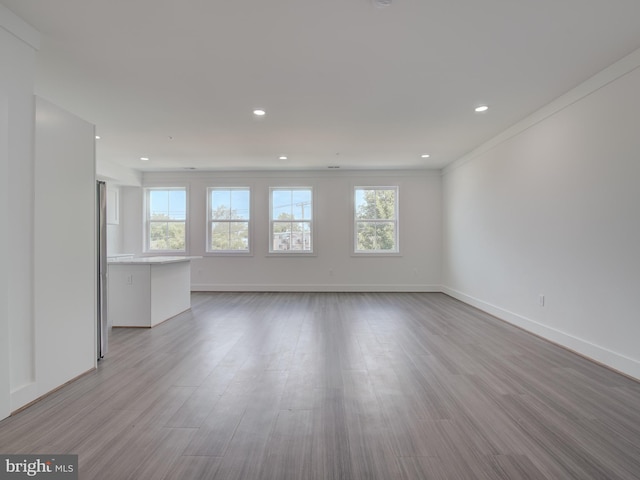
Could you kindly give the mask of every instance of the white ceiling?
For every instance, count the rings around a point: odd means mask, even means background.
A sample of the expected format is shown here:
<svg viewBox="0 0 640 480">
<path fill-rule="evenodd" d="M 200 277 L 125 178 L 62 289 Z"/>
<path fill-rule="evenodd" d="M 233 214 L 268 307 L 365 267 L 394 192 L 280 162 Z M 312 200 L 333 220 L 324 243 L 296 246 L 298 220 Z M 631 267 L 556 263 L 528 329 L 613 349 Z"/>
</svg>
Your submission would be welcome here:
<svg viewBox="0 0 640 480">
<path fill-rule="evenodd" d="M 374 0 L 4 0 L 0 2 L 44 34 L 38 64 L 35 92 L 96 125 L 100 138 L 97 147 L 98 161 L 105 160 L 143 170 L 184 169 L 324 169 L 335 164 L 345 169 L 376 168 L 441 168 L 640 46 L 640 1 L 632 0 L 394 0 L 388 8 L 377 8 Z M 251 111 L 261 106 L 268 114 L 257 121 Z M 485 103 L 491 107 L 487 113 L 476 114 L 473 107 Z"/>
</svg>

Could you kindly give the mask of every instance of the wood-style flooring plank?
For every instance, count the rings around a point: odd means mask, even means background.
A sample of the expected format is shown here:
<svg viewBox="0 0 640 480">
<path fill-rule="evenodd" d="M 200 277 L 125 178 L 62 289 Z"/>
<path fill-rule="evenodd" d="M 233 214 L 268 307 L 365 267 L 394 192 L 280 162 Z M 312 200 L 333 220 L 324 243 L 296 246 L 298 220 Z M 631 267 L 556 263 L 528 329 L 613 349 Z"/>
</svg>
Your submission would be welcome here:
<svg viewBox="0 0 640 480">
<path fill-rule="evenodd" d="M 640 384 L 440 293 L 356 293 L 222 292 L 192 294 L 192 309 L 151 329 L 113 329 L 109 353 L 96 370 L 0 423 L 0 453 L 78 453 L 81 479 L 235 480 L 375 480 L 390 479 L 479 480 L 640 479 Z"/>
</svg>

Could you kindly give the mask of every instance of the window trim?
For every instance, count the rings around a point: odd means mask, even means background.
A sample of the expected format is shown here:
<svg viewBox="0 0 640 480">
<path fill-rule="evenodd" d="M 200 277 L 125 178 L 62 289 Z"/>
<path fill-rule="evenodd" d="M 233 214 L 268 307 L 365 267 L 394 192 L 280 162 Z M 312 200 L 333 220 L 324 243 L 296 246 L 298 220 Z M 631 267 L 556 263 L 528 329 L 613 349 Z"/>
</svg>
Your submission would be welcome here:
<svg viewBox="0 0 640 480">
<path fill-rule="evenodd" d="M 269 223 L 268 230 L 268 256 L 317 256 L 315 241 L 316 205 L 314 186 L 291 186 L 283 185 L 281 186 L 269 187 L 269 202 L 268 219 Z M 278 221 L 273 219 L 273 192 L 279 190 L 308 190 L 311 194 L 311 216 L 310 220 L 304 220 L 294 221 L 300 223 L 305 222 L 310 224 L 310 250 L 277 250 L 273 249 L 273 230 L 274 222 Z"/>
<path fill-rule="evenodd" d="M 352 189 L 351 201 L 352 213 L 352 226 L 351 230 L 352 236 L 352 248 L 351 255 L 355 257 L 368 257 L 401 256 L 400 233 L 400 185 L 354 185 Z M 395 190 L 395 219 L 393 219 L 395 236 L 395 250 L 358 250 L 357 246 L 358 240 L 358 223 L 362 220 L 357 220 L 356 201 L 357 190 Z M 389 222 L 389 220 L 382 220 L 379 222 Z"/>
<path fill-rule="evenodd" d="M 217 185 L 206 187 L 206 201 L 205 242 L 205 251 L 206 255 L 217 256 L 253 256 L 253 201 L 253 190 L 251 186 L 245 185 Z M 210 242 L 211 240 L 211 192 L 215 190 L 249 190 L 249 209 L 248 230 L 248 250 L 212 250 Z"/>
<path fill-rule="evenodd" d="M 173 184 L 168 186 L 159 185 L 147 186 L 143 187 L 143 253 L 156 255 L 160 256 L 165 255 L 188 254 L 189 248 L 189 189 L 187 185 L 177 185 Z M 167 220 L 171 223 L 184 223 L 185 227 L 185 248 L 180 250 L 162 250 L 150 248 L 150 229 L 149 192 L 153 190 L 177 190 L 185 192 L 185 220 Z"/>
</svg>

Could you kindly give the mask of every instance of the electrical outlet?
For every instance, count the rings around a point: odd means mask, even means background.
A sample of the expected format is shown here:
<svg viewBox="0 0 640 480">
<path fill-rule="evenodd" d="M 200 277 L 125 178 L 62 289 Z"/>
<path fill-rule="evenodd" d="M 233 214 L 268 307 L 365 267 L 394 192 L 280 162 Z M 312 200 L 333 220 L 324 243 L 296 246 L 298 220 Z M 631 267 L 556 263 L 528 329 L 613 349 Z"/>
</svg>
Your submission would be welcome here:
<svg viewBox="0 0 640 480">
<path fill-rule="evenodd" d="M 545 303 L 545 297 L 542 293 L 541 295 L 540 293 L 538 303 L 539 301 L 539 306 L 544 307 Z"/>
</svg>

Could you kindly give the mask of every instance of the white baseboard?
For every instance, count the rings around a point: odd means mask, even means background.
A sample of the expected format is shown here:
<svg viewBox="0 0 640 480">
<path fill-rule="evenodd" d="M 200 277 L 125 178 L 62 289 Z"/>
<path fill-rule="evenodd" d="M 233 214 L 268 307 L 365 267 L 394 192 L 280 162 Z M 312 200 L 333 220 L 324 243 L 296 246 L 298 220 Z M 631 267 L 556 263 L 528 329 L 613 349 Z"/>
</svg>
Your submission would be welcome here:
<svg viewBox="0 0 640 480">
<path fill-rule="evenodd" d="M 440 291 L 465 303 L 475 307 L 500 319 L 541 337 L 587 358 L 640 381 L 640 362 L 565 332 L 553 328 L 523 316 L 507 310 L 446 286 L 442 286 Z"/>
<path fill-rule="evenodd" d="M 32 402 L 38 398 L 37 385 L 34 381 L 33 383 L 26 384 L 20 387 L 16 388 L 11 391 L 11 411 L 13 412 Z"/>
<path fill-rule="evenodd" d="M 441 285 L 415 284 L 191 284 L 191 291 L 198 292 L 210 292 L 219 291 L 223 292 L 238 291 L 242 291 L 304 292 L 442 292 Z"/>
</svg>

